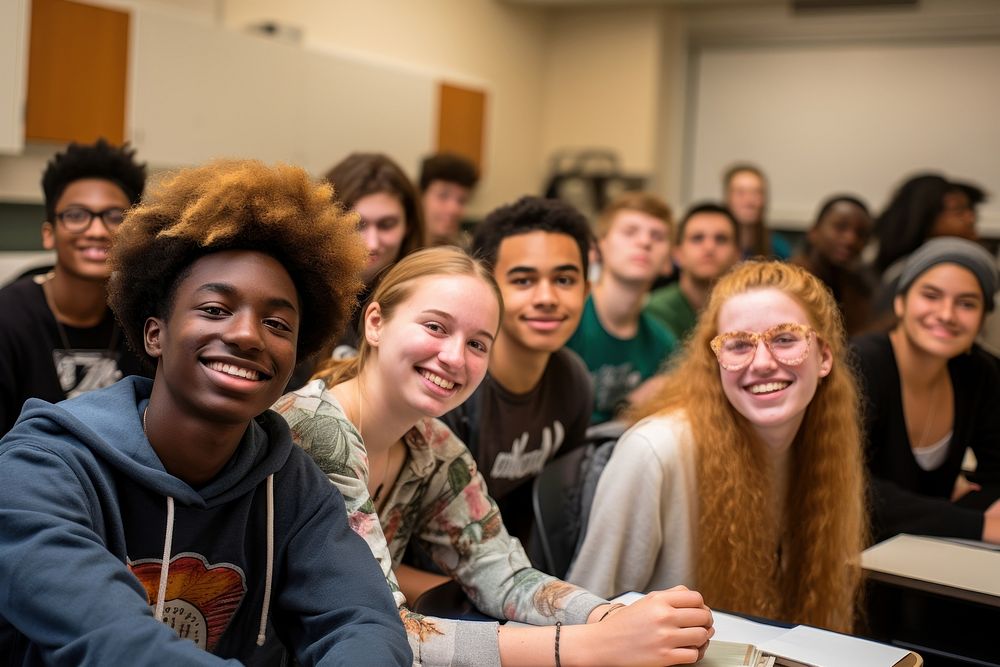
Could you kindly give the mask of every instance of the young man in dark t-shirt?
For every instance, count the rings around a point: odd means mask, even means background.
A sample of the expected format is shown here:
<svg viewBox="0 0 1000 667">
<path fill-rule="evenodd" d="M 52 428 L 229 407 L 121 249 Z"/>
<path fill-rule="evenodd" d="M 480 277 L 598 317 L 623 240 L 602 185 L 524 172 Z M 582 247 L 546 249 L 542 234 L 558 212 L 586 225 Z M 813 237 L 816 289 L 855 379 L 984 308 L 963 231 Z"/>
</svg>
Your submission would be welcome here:
<svg viewBox="0 0 1000 667">
<path fill-rule="evenodd" d="M 124 376 L 144 372 L 141 360 L 130 350 L 108 306 L 106 287 L 110 272 L 106 257 L 125 210 L 140 199 L 145 183 L 145 167 L 134 162 L 132 150 L 113 147 L 101 139 L 95 145 L 72 144 L 49 162 L 41 180 L 45 198 L 46 219 L 41 229 L 44 248 L 57 251 L 54 269 L 48 274 L 24 278 L 0 290 L 0 404 L 0 437 L 13 426 L 26 399 L 35 397 L 54 402 L 110 385 Z"/>
<path fill-rule="evenodd" d="M 584 217 L 566 203 L 526 196 L 514 204 L 495 209 L 476 229 L 472 250 L 492 267 L 504 299 L 504 317 L 491 357 L 487 377 L 466 403 L 442 418 L 470 448 L 500 508 L 507 530 L 525 542 L 532 528 L 531 482 L 550 459 L 583 443 L 593 401 L 588 371 L 579 358 L 563 346 L 579 323 L 588 289 L 586 279 L 590 229 Z"/>
</svg>

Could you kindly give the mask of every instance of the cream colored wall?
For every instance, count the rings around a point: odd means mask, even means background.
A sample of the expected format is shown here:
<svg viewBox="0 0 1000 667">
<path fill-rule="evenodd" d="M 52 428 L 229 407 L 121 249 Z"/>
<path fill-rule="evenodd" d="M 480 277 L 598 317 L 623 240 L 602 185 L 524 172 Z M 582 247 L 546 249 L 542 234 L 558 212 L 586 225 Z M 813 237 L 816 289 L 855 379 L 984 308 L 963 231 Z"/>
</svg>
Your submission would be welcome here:
<svg viewBox="0 0 1000 667">
<path fill-rule="evenodd" d="M 428 72 L 450 81 L 488 90 L 484 177 L 472 203 L 472 214 L 481 214 L 526 192 L 538 192 L 543 180 L 540 146 L 542 142 L 541 118 L 544 94 L 544 72 L 548 19 L 545 10 L 512 6 L 492 0 L 379 0 L 375 3 L 352 0 L 288 0 L 279 4 L 271 0 L 226 0 L 223 11 L 225 24 L 233 29 L 267 20 L 301 27 L 306 46 Z M 413 175 L 417 165 L 402 165 Z M 344 156 L 330 155 L 330 165 Z"/>
<path fill-rule="evenodd" d="M 543 156 L 547 159 L 553 152 L 561 149 L 610 148 L 619 154 L 626 171 L 647 174 L 655 170 L 659 95 L 661 81 L 660 68 L 661 29 L 660 10 L 655 7 L 646 6 L 627 8 L 588 8 L 556 13 L 552 16 L 545 70 L 545 88 L 541 127 Z"/>
</svg>

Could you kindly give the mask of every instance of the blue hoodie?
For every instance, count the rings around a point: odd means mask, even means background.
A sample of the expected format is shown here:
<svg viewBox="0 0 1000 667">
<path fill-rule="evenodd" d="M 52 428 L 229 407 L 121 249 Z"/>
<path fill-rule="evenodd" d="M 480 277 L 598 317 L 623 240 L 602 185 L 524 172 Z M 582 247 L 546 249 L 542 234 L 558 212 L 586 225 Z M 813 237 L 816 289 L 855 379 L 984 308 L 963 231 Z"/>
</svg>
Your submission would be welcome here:
<svg viewBox="0 0 1000 667">
<path fill-rule="evenodd" d="M 141 418 L 153 384 L 145 378 L 129 377 L 112 386 L 56 405 L 29 399 L 16 426 L 0 441 L 0 653 L 16 665 L 191 665 L 276 664 L 288 646 L 304 665 L 411 665 L 411 655 L 399 615 L 379 567 L 364 541 L 349 528 L 342 497 L 303 451 L 292 444 L 284 419 L 269 411 L 253 421 L 236 453 L 214 480 L 197 490 L 167 472 L 144 435 Z M 165 551 L 169 567 L 161 573 Z"/>
</svg>

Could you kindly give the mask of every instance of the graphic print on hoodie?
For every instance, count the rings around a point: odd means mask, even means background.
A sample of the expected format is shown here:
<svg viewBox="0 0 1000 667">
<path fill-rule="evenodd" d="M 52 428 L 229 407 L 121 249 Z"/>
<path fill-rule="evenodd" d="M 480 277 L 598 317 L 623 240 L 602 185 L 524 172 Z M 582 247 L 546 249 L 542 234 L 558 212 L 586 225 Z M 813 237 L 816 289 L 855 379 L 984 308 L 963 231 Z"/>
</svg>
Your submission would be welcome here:
<svg viewBox="0 0 1000 667">
<path fill-rule="evenodd" d="M 227 627 L 246 592 L 246 579 L 242 569 L 229 563 L 209 565 L 200 554 L 182 553 L 172 557 L 169 564 L 163 621 L 175 630 L 181 638 L 192 640 L 200 648 L 210 651 L 214 650 L 220 637 Z M 151 608 L 155 608 L 161 574 L 161 559 L 148 559 L 139 561 L 128 561 L 129 568 L 144 587 Z"/>
<path fill-rule="evenodd" d="M 197 490 L 167 472 L 145 437 L 141 417 L 151 391 L 152 381 L 132 376 L 109 387 L 56 405 L 30 400 L 17 425 L 0 443 L 0 594 L 0 651 L 14 665 L 220 665 L 224 664 L 265 665 L 281 663 L 290 647 L 302 665 L 411 665 L 412 657 L 390 590 L 367 545 L 348 526 L 343 499 L 305 452 L 293 445 L 284 419 L 269 410 L 252 422 L 236 452 L 214 479 Z M 157 622 L 150 610 L 162 602 L 163 622 Z M 160 573 L 165 552 L 169 566 L 164 580 Z M 273 491 L 273 507 L 268 507 L 268 485 Z M 268 548 L 269 526 L 273 533 L 272 549 Z"/>
</svg>

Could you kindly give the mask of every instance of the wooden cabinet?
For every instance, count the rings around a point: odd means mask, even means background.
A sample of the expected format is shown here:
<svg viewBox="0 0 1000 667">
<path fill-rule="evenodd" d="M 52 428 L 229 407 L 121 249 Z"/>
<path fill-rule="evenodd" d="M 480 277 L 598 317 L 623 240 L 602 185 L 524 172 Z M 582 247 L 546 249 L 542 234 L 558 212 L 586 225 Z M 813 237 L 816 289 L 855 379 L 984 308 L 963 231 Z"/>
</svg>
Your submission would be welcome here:
<svg viewBox="0 0 1000 667">
<path fill-rule="evenodd" d="M 25 133 L 28 139 L 38 140 L 91 142 L 102 136 L 114 144 L 122 143 L 125 135 L 124 129 L 129 33 L 129 13 L 63 0 L 32 0 Z"/>
</svg>

